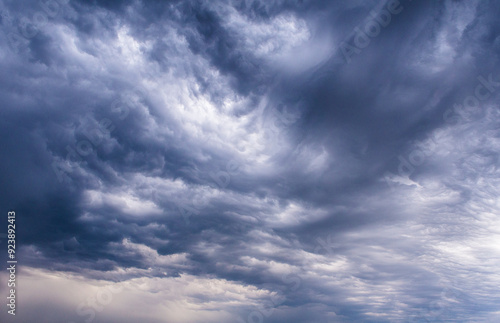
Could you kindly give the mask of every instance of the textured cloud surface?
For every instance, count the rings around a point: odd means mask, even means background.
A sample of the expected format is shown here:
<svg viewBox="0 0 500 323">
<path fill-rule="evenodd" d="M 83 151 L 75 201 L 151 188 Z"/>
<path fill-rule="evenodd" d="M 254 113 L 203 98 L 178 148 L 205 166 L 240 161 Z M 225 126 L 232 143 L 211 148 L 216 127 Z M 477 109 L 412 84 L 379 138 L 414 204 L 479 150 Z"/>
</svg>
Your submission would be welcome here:
<svg viewBox="0 0 500 323">
<path fill-rule="evenodd" d="M 248 322 L 425 322 L 429 321 L 500 322 L 500 203 L 500 109 L 500 3 L 496 1 L 337 1 L 225 0 L 147 1 L 7 0 L 0 3 L 0 77 L 2 104 L 0 111 L 0 204 L 3 213 L 15 209 L 19 258 L 17 316 L 8 315 L 6 305 L 0 313 L 1 322 Z M 7 271 L 3 270 L 0 294 L 7 296 Z"/>
</svg>

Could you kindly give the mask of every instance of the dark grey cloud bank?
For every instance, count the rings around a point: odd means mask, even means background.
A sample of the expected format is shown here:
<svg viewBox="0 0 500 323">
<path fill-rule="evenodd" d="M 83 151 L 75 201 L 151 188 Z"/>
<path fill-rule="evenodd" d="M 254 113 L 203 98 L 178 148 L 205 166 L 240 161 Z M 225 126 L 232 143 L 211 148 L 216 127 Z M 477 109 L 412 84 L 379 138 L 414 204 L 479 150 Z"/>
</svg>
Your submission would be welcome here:
<svg viewBox="0 0 500 323">
<path fill-rule="evenodd" d="M 28 279 L 38 270 L 104 283 L 125 284 L 130 299 L 137 295 L 137 308 L 127 318 L 119 306 L 128 300 L 116 298 L 107 309 L 51 302 L 43 319 L 37 313 L 43 298 L 26 296 L 24 315 L 25 322 L 118 322 L 390 322 L 460 321 L 491 322 L 500 319 L 499 267 L 498 173 L 500 69 L 499 2 L 493 1 L 64 1 L 4 1 L 1 5 L 1 164 L 1 210 L 14 209 L 18 214 L 20 256 Z M 146 307 L 164 302 L 176 302 L 178 311 L 148 313 Z M 77 304 L 84 296 L 72 296 Z"/>
</svg>

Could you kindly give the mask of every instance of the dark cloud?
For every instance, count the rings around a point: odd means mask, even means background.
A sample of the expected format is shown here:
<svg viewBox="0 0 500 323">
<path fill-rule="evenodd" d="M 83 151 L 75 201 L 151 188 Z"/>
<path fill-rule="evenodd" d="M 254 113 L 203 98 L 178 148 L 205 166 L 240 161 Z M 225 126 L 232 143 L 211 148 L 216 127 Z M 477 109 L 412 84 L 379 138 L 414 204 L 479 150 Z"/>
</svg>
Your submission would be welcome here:
<svg viewBox="0 0 500 323">
<path fill-rule="evenodd" d="M 26 290 L 25 321 L 32 321 L 43 302 L 32 295 L 52 281 L 59 286 L 80 286 L 82 298 L 68 297 L 63 287 L 53 297 L 63 303 L 47 305 L 60 315 L 46 315 L 49 322 L 84 321 L 92 310 L 98 320 L 196 322 L 280 322 L 497 321 L 498 226 L 498 96 L 500 92 L 498 3 L 491 1 L 355 1 L 330 3 L 323 1 L 56 1 L 6 2 L 1 5 L 1 45 L 0 176 L 0 206 L 17 211 L 19 253 L 26 281 L 41 282 Z M 90 306 L 94 286 L 109 284 L 126 288 L 103 311 Z M 133 299 L 145 307 L 129 317 L 122 316 Z"/>
</svg>

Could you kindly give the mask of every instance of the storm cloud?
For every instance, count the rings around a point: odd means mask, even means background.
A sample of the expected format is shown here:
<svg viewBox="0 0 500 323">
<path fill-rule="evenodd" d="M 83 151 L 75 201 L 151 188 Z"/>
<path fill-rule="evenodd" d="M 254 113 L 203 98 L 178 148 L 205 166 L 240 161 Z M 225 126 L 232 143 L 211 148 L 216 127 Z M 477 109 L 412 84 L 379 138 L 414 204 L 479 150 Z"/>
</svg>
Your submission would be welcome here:
<svg viewBox="0 0 500 323">
<path fill-rule="evenodd" d="M 318 1 L 247 0 L 125 1 L 28 0 L 0 2 L 1 23 L 0 202 L 2 212 L 16 211 L 19 275 L 18 318 L 0 310 L 1 322 L 185 322 L 408 322 L 447 321 L 490 322 L 500 320 L 499 227 L 500 70 L 499 1 Z M 8 295 L 5 269 L 0 294 Z"/>
</svg>

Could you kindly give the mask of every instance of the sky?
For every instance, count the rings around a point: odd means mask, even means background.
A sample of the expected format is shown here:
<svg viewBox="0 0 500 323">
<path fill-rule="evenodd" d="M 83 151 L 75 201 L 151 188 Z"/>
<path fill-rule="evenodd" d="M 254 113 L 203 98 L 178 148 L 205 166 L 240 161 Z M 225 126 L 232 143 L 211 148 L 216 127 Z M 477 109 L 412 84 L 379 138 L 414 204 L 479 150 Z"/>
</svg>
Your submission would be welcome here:
<svg viewBox="0 0 500 323">
<path fill-rule="evenodd" d="M 9 270 L 0 271 L 1 322 L 74 323 L 89 322 L 154 323 L 222 323 L 449 322 L 500 322 L 500 117 L 500 1 L 322 0 L 116 0 L 4 0 L 0 2 L 0 160 L 1 262 L 7 266 L 7 211 L 16 212 L 16 316 L 7 313 Z"/>
</svg>

